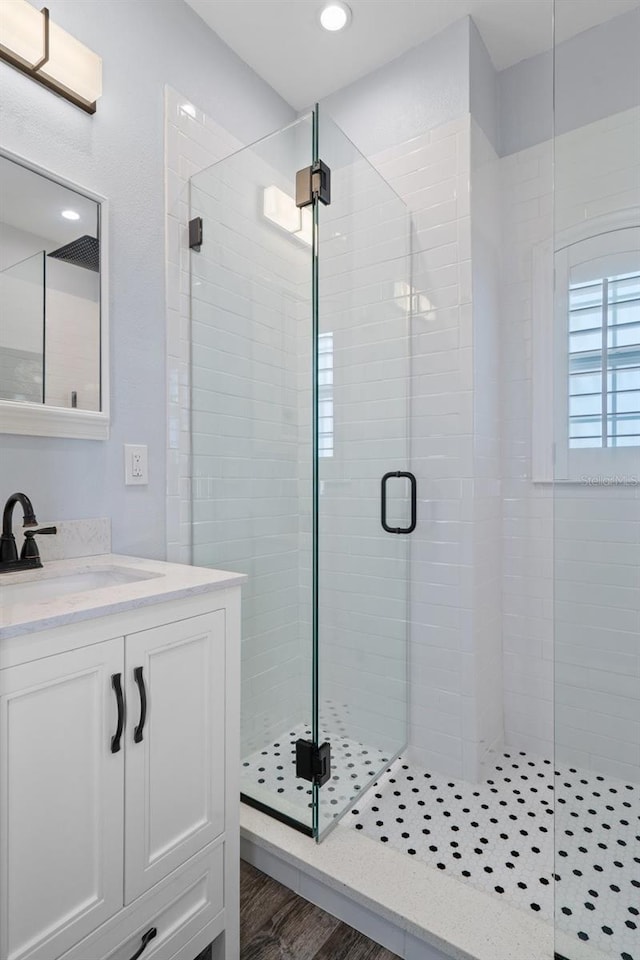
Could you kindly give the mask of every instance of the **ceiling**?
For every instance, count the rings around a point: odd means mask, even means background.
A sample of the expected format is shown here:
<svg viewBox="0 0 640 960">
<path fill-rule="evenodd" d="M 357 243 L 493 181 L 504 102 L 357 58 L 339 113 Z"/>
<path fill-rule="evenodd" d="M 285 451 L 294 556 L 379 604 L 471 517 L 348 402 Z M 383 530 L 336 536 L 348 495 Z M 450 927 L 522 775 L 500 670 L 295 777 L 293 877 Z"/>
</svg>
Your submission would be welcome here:
<svg viewBox="0 0 640 960">
<path fill-rule="evenodd" d="M 0 157 L 0 246 L 2 242 L 2 225 L 7 224 L 47 241 L 46 250 L 71 241 L 85 234 L 95 236 L 97 223 L 97 203 L 7 158 Z M 80 215 L 80 219 L 75 221 L 66 220 L 60 215 L 64 209 L 72 209 Z"/>
<path fill-rule="evenodd" d="M 324 0 L 186 0 L 189 4 L 224 41 L 295 109 L 303 109 L 400 55 L 464 16 L 471 15 L 480 31 L 496 68 L 500 70 L 551 47 L 551 22 L 552 0 L 348 0 L 353 13 L 352 23 L 343 33 L 330 34 L 318 25 L 318 15 Z M 559 42 L 639 5 L 639 0 L 556 0 L 556 35 Z"/>
</svg>

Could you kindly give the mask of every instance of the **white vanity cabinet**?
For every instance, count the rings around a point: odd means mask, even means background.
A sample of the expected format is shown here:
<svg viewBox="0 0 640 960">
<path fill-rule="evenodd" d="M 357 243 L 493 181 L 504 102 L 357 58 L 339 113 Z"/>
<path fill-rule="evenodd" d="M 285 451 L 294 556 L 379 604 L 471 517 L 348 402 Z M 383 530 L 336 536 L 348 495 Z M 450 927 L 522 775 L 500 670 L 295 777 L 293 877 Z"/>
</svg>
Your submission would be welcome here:
<svg viewBox="0 0 640 960">
<path fill-rule="evenodd" d="M 129 636 L 125 650 L 127 701 L 130 706 L 125 753 L 125 904 L 130 903 L 221 834 L 224 830 L 225 610 L 219 611 Z M 142 701 L 146 698 L 146 718 L 142 714 Z"/>
<path fill-rule="evenodd" d="M 0 960 L 193 960 L 214 940 L 214 960 L 238 960 L 239 788 L 239 585 L 58 627 L 0 642 Z"/>
<path fill-rule="evenodd" d="M 116 710 L 111 689 L 111 676 L 123 671 L 123 638 L 119 638 L 20 665 L 0 672 L 0 957 L 4 960 L 56 957 L 115 913 L 122 906 L 124 755 L 111 753 L 107 744 L 116 724 Z"/>
</svg>

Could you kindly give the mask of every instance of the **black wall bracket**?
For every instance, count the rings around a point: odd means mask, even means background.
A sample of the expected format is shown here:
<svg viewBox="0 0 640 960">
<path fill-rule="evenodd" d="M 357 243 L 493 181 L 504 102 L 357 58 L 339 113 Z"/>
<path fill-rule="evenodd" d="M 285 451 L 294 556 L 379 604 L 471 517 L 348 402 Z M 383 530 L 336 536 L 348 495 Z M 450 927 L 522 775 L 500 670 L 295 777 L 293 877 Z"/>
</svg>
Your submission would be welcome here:
<svg viewBox="0 0 640 960">
<path fill-rule="evenodd" d="M 200 251 L 203 240 L 203 220 L 201 217 L 197 217 L 189 221 L 189 248 L 198 252 Z"/>
<path fill-rule="evenodd" d="M 331 170 L 323 161 L 319 160 L 310 166 L 299 170 L 296 175 L 296 206 L 300 208 L 310 205 L 317 199 L 325 205 L 329 205 L 331 201 Z"/>
<path fill-rule="evenodd" d="M 330 744 L 326 742 L 319 746 L 310 740 L 299 739 L 296 743 L 296 776 L 316 784 L 320 787 L 330 779 L 331 773 L 331 757 Z"/>
</svg>

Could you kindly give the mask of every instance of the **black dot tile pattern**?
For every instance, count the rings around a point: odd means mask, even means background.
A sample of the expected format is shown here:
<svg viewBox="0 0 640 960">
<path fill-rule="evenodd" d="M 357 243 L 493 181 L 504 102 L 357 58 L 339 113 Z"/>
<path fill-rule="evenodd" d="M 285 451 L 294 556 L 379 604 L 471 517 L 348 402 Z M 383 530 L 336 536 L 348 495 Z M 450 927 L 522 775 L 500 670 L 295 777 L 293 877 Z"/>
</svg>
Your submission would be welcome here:
<svg viewBox="0 0 640 960">
<path fill-rule="evenodd" d="M 565 766 L 555 767 L 548 759 L 509 749 L 494 756 L 482 784 L 471 784 L 434 774 L 400 758 L 377 780 L 347 816 L 347 824 L 455 878 L 471 884 L 555 924 L 566 933 L 617 960 L 640 960 L 640 786 Z"/>
<path fill-rule="evenodd" d="M 331 742 L 331 778 L 322 788 L 320 807 L 320 824 L 323 829 L 341 816 L 345 810 L 371 783 L 389 761 L 389 754 L 373 746 L 356 740 L 350 736 L 353 726 L 349 718 L 348 706 L 325 700 L 321 706 L 320 725 L 321 739 Z M 278 739 L 244 757 L 241 764 L 241 792 L 267 803 L 271 803 L 278 809 L 305 822 L 309 821 L 312 802 L 310 783 L 296 778 L 295 745 L 298 739 L 310 739 L 311 725 L 302 723 L 285 731 Z"/>
</svg>

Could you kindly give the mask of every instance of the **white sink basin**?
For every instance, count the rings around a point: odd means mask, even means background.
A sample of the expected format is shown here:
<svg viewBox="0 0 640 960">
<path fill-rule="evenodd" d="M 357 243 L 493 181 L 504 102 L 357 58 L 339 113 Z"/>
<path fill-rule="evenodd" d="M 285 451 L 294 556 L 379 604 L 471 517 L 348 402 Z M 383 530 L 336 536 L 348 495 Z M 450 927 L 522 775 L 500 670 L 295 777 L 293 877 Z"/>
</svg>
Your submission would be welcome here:
<svg viewBox="0 0 640 960">
<path fill-rule="evenodd" d="M 108 568 L 87 570 L 51 577 L 26 580 L 18 583 L 4 584 L 0 579 L 0 604 L 4 605 L 18 603 L 34 603 L 60 598 L 66 595 L 81 593 L 110 587 L 114 587 L 157 578 L 163 575 L 122 567 L 110 567 Z"/>
</svg>

